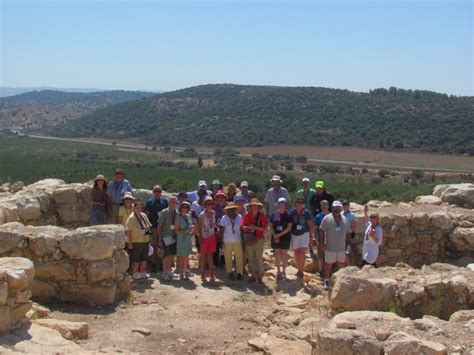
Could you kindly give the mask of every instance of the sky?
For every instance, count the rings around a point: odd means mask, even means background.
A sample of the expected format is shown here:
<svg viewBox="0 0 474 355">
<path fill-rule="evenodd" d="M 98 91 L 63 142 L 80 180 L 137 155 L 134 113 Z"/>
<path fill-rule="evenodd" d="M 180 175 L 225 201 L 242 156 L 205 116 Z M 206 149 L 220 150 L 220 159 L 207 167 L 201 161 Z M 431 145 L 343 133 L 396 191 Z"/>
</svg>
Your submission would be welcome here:
<svg viewBox="0 0 474 355">
<path fill-rule="evenodd" d="M 209 83 L 228 83 L 261 85 L 329 87 L 366 92 L 374 88 L 394 86 L 407 89 L 421 89 L 457 95 L 474 95 L 473 48 L 473 30 L 474 6 L 472 0 L 442 1 L 378 0 L 366 1 L 351 0 L 315 1 L 163 1 L 141 0 L 128 1 L 106 0 L 64 0 L 46 1 L 0 0 L 1 43 L 0 66 L 0 86 L 26 87 L 40 86 L 143 90 L 173 90 Z"/>
</svg>

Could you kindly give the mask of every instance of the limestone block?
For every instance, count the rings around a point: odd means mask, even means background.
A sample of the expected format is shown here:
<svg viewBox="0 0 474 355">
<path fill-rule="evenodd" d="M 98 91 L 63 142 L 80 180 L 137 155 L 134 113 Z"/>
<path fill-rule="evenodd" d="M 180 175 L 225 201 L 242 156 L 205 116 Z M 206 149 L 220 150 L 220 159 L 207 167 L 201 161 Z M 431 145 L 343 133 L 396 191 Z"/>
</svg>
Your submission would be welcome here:
<svg viewBox="0 0 474 355">
<path fill-rule="evenodd" d="M 28 259 L 24 258 L 14 257 L 4 257 L 0 259 L 0 273 L 5 272 L 6 278 L 8 284 L 9 292 L 12 290 L 18 290 L 30 288 L 34 275 L 34 269 L 33 262 Z"/>
<path fill-rule="evenodd" d="M 69 285 L 71 286 L 65 287 L 61 290 L 60 297 L 63 301 L 70 302 L 82 304 L 90 304 L 92 303 L 98 305 L 113 304 L 115 300 L 116 296 L 117 287 L 115 285 L 107 287 L 96 287 L 88 285 Z"/>
<path fill-rule="evenodd" d="M 442 202 L 441 198 L 431 195 L 428 195 L 424 196 L 417 196 L 415 200 L 415 203 L 419 204 L 423 204 L 440 205 Z"/>
<path fill-rule="evenodd" d="M 461 184 L 457 184 L 449 185 L 442 193 L 440 197 L 443 202 L 447 202 L 453 204 L 463 207 L 465 206 L 469 208 L 474 208 L 474 184 L 470 183 L 465 183 Z"/>
<path fill-rule="evenodd" d="M 54 200 L 57 205 L 72 205 L 76 203 L 77 201 L 76 191 L 75 186 L 72 185 L 74 184 L 68 184 L 66 185 L 58 188 L 54 190 L 53 197 Z"/>
<path fill-rule="evenodd" d="M 30 300 L 28 303 L 24 303 L 16 306 L 16 307 L 10 309 L 10 326 L 14 326 L 15 325 L 23 319 L 28 311 L 32 308 L 32 303 Z"/>
<path fill-rule="evenodd" d="M 129 266 L 130 259 L 128 253 L 122 249 L 118 249 L 114 251 L 113 256 L 114 261 L 116 269 L 116 272 L 121 274 L 126 272 L 128 270 Z"/>
<path fill-rule="evenodd" d="M 18 221 L 19 217 L 18 212 L 18 208 L 16 204 L 14 203 L 2 201 L 1 203 L 0 201 L 0 224 L 14 222 Z"/>
<path fill-rule="evenodd" d="M 62 205 L 57 208 L 57 210 L 61 223 L 65 224 L 69 224 L 73 223 L 77 221 L 76 209 L 76 205 Z"/>
<path fill-rule="evenodd" d="M 447 348 L 443 344 L 432 342 L 422 340 L 415 337 L 404 332 L 396 332 L 390 336 L 384 344 L 383 349 L 386 355 L 405 354 L 419 354 L 442 355 L 447 354 Z"/>
<path fill-rule="evenodd" d="M 474 228 L 466 228 L 458 227 L 454 229 L 454 230 L 450 238 L 451 242 L 453 243 L 456 250 L 461 251 L 474 251 Z"/>
<path fill-rule="evenodd" d="M 39 262 L 35 263 L 35 273 L 37 278 L 47 280 L 62 281 L 75 280 L 76 278 L 75 267 L 70 263 L 66 261 L 49 261 L 45 262 Z"/>
<path fill-rule="evenodd" d="M 89 325 L 85 322 L 72 322 L 64 320 L 52 319 L 39 319 L 34 321 L 35 323 L 40 325 L 46 327 L 57 330 L 64 338 L 69 340 L 78 339 L 87 339 L 88 337 Z"/>
<path fill-rule="evenodd" d="M 421 212 L 413 213 L 410 224 L 413 230 L 418 231 L 425 231 L 429 229 L 430 227 L 430 220 L 429 216 L 425 213 Z"/>
<path fill-rule="evenodd" d="M 26 230 L 25 226 L 22 223 L 15 222 L 0 225 L 0 255 L 8 252 L 14 249 L 19 243 L 23 238 L 23 236 Z"/>
<path fill-rule="evenodd" d="M 42 227 L 38 227 L 30 231 L 32 232 L 30 237 L 29 244 L 30 248 L 36 255 L 41 256 L 49 255 L 54 253 L 59 247 L 59 240 L 65 235 L 69 233 L 66 229 L 58 227 L 52 226 L 46 226 Z"/>
<path fill-rule="evenodd" d="M 3 332 L 8 331 L 10 327 L 10 307 L 6 306 L 0 306 L 0 333 Z"/>
<path fill-rule="evenodd" d="M 453 223 L 452 219 L 446 213 L 442 212 L 433 212 L 430 216 L 431 224 L 435 227 L 444 230 L 448 230 L 452 229 L 454 224 Z"/>
<path fill-rule="evenodd" d="M 42 281 L 34 278 L 31 290 L 34 299 L 43 302 L 50 302 L 56 298 L 58 293 L 58 292 L 55 286 L 54 286 L 49 282 Z"/>
<path fill-rule="evenodd" d="M 87 268 L 88 269 L 87 273 L 87 277 L 90 283 L 96 283 L 105 280 L 111 280 L 115 279 L 116 273 L 116 268 L 113 259 L 109 259 L 90 263 Z"/>
<path fill-rule="evenodd" d="M 5 304 L 7 300 L 8 294 L 8 286 L 6 281 L 4 281 L 0 280 L 0 306 Z"/>
</svg>

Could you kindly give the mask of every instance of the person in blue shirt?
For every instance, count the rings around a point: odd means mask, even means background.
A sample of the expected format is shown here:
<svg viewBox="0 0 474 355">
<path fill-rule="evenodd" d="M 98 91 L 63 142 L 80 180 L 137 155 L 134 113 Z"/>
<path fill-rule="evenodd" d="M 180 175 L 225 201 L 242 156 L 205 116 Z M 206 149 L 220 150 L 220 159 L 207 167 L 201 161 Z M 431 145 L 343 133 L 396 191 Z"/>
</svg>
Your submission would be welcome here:
<svg viewBox="0 0 474 355">
<path fill-rule="evenodd" d="M 157 272 L 159 267 L 161 263 L 158 256 L 158 243 L 157 230 L 159 213 L 168 207 L 168 199 L 162 196 L 163 188 L 159 185 L 153 186 L 153 196 L 148 199 L 145 205 L 144 210 L 148 218 L 152 225 L 151 243 L 154 249 L 154 253 L 151 257 L 150 264 L 151 272 Z"/>
<path fill-rule="evenodd" d="M 301 195 L 296 197 L 294 209 L 290 210 L 290 219 L 292 223 L 291 234 L 291 244 L 294 251 L 296 264 L 298 270 L 297 275 L 298 279 L 303 277 L 306 251 L 314 241 L 314 224 L 310 212 L 305 209 L 305 197 Z"/>
<path fill-rule="evenodd" d="M 132 187 L 128 180 L 125 179 L 125 174 L 123 170 L 119 168 L 115 170 L 114 179 L 108 184 L 107 191 L 110 201 L 111 209 L 111 213 L 112 223 L 119 224 L 118 217 L 119 209 L 122 203 L 122 198 L 126 192 L 132 192 Z"/>
</svg>

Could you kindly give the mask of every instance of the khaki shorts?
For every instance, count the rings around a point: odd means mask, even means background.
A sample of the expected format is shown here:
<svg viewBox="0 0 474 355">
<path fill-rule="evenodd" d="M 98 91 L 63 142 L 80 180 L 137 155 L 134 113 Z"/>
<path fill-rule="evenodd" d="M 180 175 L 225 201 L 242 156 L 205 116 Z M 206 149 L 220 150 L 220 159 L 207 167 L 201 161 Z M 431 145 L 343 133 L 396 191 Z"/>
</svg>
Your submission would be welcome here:
<svg viewBox="0 0 474 355">
<path fill-rule="evenodd" d="M 339 252 L 325 251 L 325 256 L 324 254 L 325 259 L 325 263 L 330 264 L 332 264 L 336 262 L 336 261 L 339 263 L 344 263 L 345 261 L 346 256 L 345 251 Z"/>
</svg>

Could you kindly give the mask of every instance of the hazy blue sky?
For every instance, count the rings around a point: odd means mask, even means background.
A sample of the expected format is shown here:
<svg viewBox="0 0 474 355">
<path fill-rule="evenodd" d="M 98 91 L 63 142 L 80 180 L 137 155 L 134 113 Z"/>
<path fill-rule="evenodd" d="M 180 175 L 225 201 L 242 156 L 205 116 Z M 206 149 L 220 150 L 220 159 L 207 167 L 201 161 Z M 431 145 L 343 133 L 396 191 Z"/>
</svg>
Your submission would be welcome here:
<svg viewBox="0 0 474 355">
<path fill-rule="evenodd" d="M 176 89 L 207 83 L 228 83 L 330 87 L 366 91 L 372 88 L 393 86 L 431 90 L 459 95 L 473 95 L 473 5 L 471 1 L 290 1 L 207 1 L 69 1 L 41 1 L 1 0 L 1 86 L 92 87 L 114 89 Z"/>
</svg>

